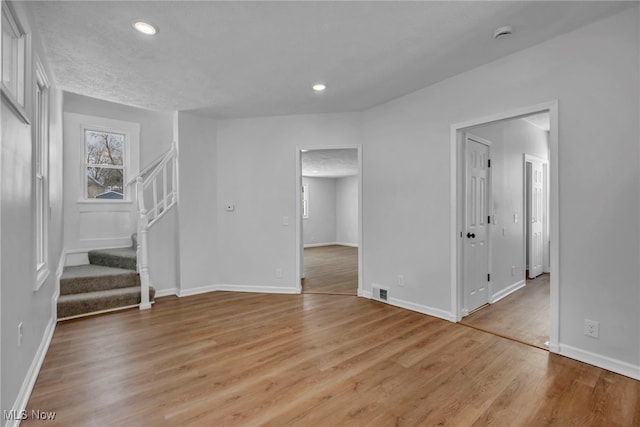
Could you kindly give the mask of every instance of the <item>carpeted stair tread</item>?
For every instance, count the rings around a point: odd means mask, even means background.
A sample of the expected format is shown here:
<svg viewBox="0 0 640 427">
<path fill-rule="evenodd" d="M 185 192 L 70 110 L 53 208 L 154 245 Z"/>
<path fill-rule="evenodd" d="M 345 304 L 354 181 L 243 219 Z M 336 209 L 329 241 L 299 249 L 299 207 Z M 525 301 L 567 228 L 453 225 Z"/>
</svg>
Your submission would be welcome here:
<svg viewBox="0 0 640 427">
<path fill-rule="evenodd" d="M 132 247 L 127 248 L 103 249 L 89 251 L 88 254 L 90 264 L 99 265 L 110 267 L 120 268 L 132 270 L 136 270 L 136 250 Z"/>
<path fill-rule="evenodd" d="M 140 304 L 140 298 L 141 290 L 139 286 L 131 287 L 63 295 L 58 298 L 57 307 L 58 319 L 92 313 L 124 307 L 136 305 Z M 155 295 L 155 289 L 151 286 L 149 290 L 150 298 L 152 302 Z"/>
<path fill-rule="evenodd" d="M 100 291 L 111 289 L 131 287 L 140 285 L 140 279 L 138 274 L 133 270 L 103 266 L 90 264 L 70 267 L 65 267 L 60 282 L 60 295 L 64 295 L 87 292 Z"/>
</svg>

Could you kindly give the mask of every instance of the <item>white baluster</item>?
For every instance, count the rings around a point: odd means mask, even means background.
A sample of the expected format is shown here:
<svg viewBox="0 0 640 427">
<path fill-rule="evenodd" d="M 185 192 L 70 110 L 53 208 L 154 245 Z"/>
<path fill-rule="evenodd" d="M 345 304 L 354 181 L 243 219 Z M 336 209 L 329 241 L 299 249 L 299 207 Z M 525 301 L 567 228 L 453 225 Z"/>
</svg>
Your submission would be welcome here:
<svg viewBox="0 0 640 427">
<path fill-rule="evenodd" d="M 177 154 L 174 150 L 172 162 L 172 203 L 173 203 L 177 202 L 176 197 L 177 199 L 177 175 L 178 171 L 177 166 Z"/>
<path fill-rule="evenodd" d="M 159 212 L 158 212 L 157 191 L 157 177 L 154 177 L 152 184 L 153 204 L 152 213 L 153 211 L 153 216 L 152 220 L 153 220 L 158 217 Z"/>
<path fill-rule="evenodd" d="M 164 206 L 163 211 L 166 211 L 167 207 L 167 200 L 168 196 L 167 189 L 167 163 L 163 168 L 163 194 L 162 192 L 163 198 L 163 204 Z"/>
<path fill-rule="evenodd" d="M 148 228 L 148 218 L 146 210 L 140 212 L 139 220 L 140 222 L 140 235 L 137 237 L 140 245 L 139 257 L 138 261 L 139 265 L 139 270 L 141 285 L 141 300 L 139 308 L 142 310 L 151 308 L 149 297 L 149 289 L 150 285 L 148 257 L 148 242 L 147 238 Z"/>
</svg>

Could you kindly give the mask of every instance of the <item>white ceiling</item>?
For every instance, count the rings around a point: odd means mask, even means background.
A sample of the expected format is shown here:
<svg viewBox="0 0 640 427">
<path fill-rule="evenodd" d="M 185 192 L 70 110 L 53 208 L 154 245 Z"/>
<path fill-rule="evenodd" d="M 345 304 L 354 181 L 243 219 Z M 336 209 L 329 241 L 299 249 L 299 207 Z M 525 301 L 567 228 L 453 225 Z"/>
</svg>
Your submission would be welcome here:
<svg viewBox="0 0 640 427">
<path fill-rule="evenodd" d="M 28 2 L 60 88 L 71 92 L 154 110 L 193 110 L 216 118 L 352 111 L 360 111 L 540 42 L 631 6 L 631 2 L 601 2 L 581 1 L 555 2 L 449 1 L 403 2 L 355 1 L 351 2 L 311 1 L 272 2 L 154 1 L 42 1 Z M 159 26 L 161 32 L 153 38 L 133 32 L 130 21 L 143 17 Z M 513 25 L 514 35 L 508 39 L 493 40 L 495 27 Z M 309 88 L 320 80 L 328 85 L 326 93 L 316 94 Z"/>
<path fill-rule="evenodd" d="M 319 150 L 312 150 L 306 151 L 301 153 L 302 165 L 302 176 L 315 177 L 335 178 L 356 175 L 358 174 L 358 170 L 357 149 L 321 149 Z"/>
</svg>

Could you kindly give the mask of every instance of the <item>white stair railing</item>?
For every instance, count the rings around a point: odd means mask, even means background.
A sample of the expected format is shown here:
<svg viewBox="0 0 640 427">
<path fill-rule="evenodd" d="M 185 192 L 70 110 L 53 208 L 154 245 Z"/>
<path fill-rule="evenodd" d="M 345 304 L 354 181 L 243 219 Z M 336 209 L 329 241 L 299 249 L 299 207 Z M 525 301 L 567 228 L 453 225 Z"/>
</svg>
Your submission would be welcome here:
<svg viewBox="0 0 640 427">
<path fill-rule="evenodd" d="M 128 185 L 135 183 L 138 213 L 137 230 L 138 241 L 137 250 L 137 266 L 141 284 L 141 295 L 140 310 L 152 308 L 149 297 L 150 278 L 149 273 L 148 240 L 148 230 L 177 203 L 178 190 L 177 185 L 177 148 L 174 141 L 170 149 L 144 169 L 135 177 L 130 180 Z M 146 201 L 152 203 L 148 209 Z"/>
</svg>

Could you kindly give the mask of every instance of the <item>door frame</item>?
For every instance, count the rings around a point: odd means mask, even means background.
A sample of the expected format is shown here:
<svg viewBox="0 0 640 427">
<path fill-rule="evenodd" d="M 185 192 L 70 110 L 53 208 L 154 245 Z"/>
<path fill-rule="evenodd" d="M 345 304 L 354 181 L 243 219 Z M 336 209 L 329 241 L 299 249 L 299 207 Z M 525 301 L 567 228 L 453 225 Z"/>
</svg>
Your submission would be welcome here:
<svg viewBox="0 0 640 427">
<path fill-rule="evenodd" d="M 466 216 L 467 212 L 466 195 L 467 172 L 466 153 L 466 149 L 467 139 L 471 139 L 477 143 L 488 146 L 488 158 L 491 159 L 491 152 L 492 142 L 486 139 L 477 136 L 470 132 L 462 131 L 463 145 L 462 150 L 463 162 L 461 170 L 461 183 L 464 200 L 462 204 L 462 230 L 463 236 L 466 231 Z M 487 186 L 486 211 L 493 221 L 493 216 L 490 212 L 493 205 L 493 183 L 492 170 L 489 166 L 487 173 Z M 491 222 L 488 223 L 486 239 L 487 247 L 487 271 L 489 275 L 491 274 L 492 258 Z M 469 314 L 469 310 L 465 307 L 465 283 L 464 274 L 461 274 L 460 279 L 462 283 L 461 308 L 461 316 L 465 316 Z M 490 279 L 487 284 L 487 300 L 485 305 L 491 302 L 493 291 L 492 283 Z M 464 249 L 465 245 L 461 243 L 462 261 L 465 259 Z M 464 272 L 464 264 L 461 271 Z"/>
<path fill-rule="evenodd" d="M 295 185 L 295 212 L 296 216 L 295 225 L 295 275 L 296 281 L 295 286 L 297 293 L 302 293 L 302 289 L 301 280 L 303 276 L 303 253 L 304 249 L 302 236 L 303 226 L 302 204 L 300 202 L 300 197 L 302 190 L 302 167 L 301 163 L 303 151 L 339 149 L 356 149 L 357 153 L 358 175 L 358 248 L 358 281 L 357 296 L 363 297 L 363 234 L 362 210 L 363 190 L 362 144 L 348 144 L 346 145 L 329 145 L 297 146 L 295 149 L 295 162 L 296 166 Z"/>
<path fill-rule="evenodd" d="M 548 238 L 548 233 L 544 232 L 548 229 L 549 204 L 545 196 L 549 192 L 547 191 L 549 180 L 548 175 L 548 162 L 547 160 L 531 154 L 524 153 L 523 156 L 523 213 L 523 217 L 526 217 L 523 222 L 524 248 L 524 261 L 523 265 L 525 268 L 525 281 L 529 279 L 528 275 L 526 273 L 528 262 L 527 256 L 528 250 L 527 246 L 528 236 L 529 219 L 526 215 L 528 202 L 527 197 L 527 173 L 526 169 L 527 163 L 532 163 L 533 160 L 541 163 L 543 168 L 543 194 L 542 198 L 543 204 L 543 223 L 542 227 L 543 231 L 543 242 L 546 242 L 543 247 L 543 258 L 542 262 L 543 268 L 543 273 L 548 272 L 545 270 L 546 260 L 549 252 L 547 236 Z"/>
<path fill-rule="evenodd" d="M 461 305 L 462 283 L 462 247 L 461 240 L 463 204 L 459 203 L 462 194 L 460 173 L 462 157 L 460 151 L 460 142 L 466 129 L 476 126 L 495 122 L 518 118 L 542 112 L 549 112 L 550 118 L 549 147 L 549 214 L 550 228 L 549 232 L 550 246 L 550 265 L 552 272 L 550 279 L 550 322 L 549 351 L 559 353 L 560 306 L 559 302 L 561 269 L 559 251 L 560 244 L 559 223 L 559 180 L 558 155 L 559 151 L 558 124 L 558 99 L 544 103 L 512 109 L 507 111 L 450 125 L 450 271 L 451 311 L 456 323 L 462 319 Z"/>
</svg>

